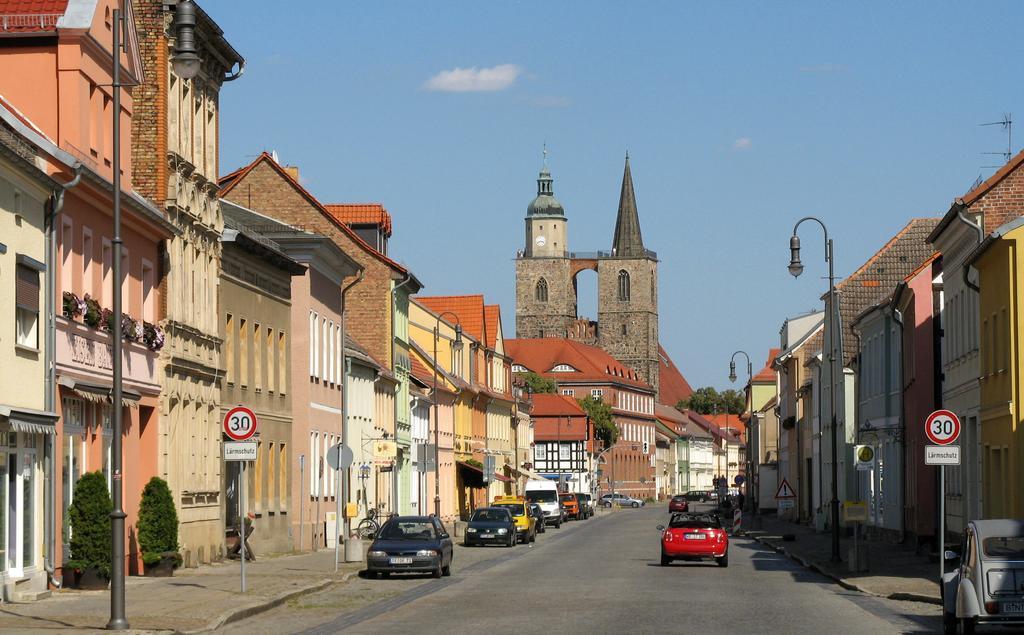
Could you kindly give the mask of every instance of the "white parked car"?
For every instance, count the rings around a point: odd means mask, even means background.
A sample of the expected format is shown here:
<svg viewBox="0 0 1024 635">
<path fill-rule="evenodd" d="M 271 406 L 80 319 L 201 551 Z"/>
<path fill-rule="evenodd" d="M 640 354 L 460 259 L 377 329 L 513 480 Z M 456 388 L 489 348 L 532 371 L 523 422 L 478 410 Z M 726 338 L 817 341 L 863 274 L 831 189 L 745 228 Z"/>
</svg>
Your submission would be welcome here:
<svg viewBox="0 0 1024 635">
<path fill-rule="evenodd" d="M 959 629 L 965 633 L 973 633 L 977 624 L 987 624 L 1024 627 L 1024 520 L 973 520 L 964 531 L 961 554 L 948 550 L 942 556 L 955 567 L 943 576 L 942 587 L 944 633 L 955 633 Z"/>
</svg>

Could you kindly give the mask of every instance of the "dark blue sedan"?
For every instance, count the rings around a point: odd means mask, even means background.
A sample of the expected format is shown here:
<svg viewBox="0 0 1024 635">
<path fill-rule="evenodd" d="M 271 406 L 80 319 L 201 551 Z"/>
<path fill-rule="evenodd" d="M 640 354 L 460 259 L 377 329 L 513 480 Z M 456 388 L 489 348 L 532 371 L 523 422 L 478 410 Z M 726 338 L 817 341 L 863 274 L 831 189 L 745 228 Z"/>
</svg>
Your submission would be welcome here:
<svg viewBox="0 0 1024 635">
<path fill-rule="evenodd" d="M 367 553 L 367 573 L 384 577 L 389 577 L 391 573 L 411 572 L 430 573 L 436 578 L 450 575 L 453 552 L 453 543 L 450 536 L 440 521 L 432 516 L 408 516 L 393 518 L 383 525 Z"/>
<path fill-rule="evenodd" d="M 515 522 L 509 509 L 501 507 L 489 507 L 475 510 L 469 521 L 466 531 L 464 544 L 468 547 L 477 545 L 496 544 L 511 548 L 516 542 L 516 529 Z"/>
</svg>

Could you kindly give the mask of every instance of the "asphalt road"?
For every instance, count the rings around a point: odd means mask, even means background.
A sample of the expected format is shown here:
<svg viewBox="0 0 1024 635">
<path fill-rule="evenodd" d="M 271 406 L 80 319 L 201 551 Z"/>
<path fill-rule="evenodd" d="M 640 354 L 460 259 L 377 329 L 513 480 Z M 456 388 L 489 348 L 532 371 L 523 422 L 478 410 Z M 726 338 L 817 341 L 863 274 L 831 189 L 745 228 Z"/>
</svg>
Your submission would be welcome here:
<svg viewBox="0 0 1024 635">
<path fill-rule="evenodd" d="M 382 633 L 432 632 L 520 633 L 553 632 L 626 633 L 822 633 L 930 633 L 942 628 L 936 606 L 872 598 L 844 589 L 749 540 L 733 539 L 730 549 L 730 566 L 722 569 L 713 563 L 675 563 L 669 567 L 660 567 L 657 525 L 667 518 L 666 506 L 619 510 L 541 534 L 533 547 L 457 549 L 452 577 L 438 580 L 423 578 L 380 580 L 359 579 L 227 627 L 226 632 L 249 633 Z"/>
</svg>

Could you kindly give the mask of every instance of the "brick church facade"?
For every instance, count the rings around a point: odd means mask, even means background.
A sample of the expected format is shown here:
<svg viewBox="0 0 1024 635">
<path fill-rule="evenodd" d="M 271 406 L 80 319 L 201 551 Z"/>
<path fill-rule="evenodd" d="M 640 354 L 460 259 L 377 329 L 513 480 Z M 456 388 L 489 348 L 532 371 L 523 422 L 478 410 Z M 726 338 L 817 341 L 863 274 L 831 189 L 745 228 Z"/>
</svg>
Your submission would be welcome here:
<svg viewBox="0 0 1024 635">
<path fill-rule="evenodd" d="M 629 161 L 627 153 L 612 245 L 610 251 L 572 252 L 568 245 L 568 219 L 562 206 L 553 195 L 553 180 L 546 164 L 538 176 L 538 194 L 527 209 L 525 249 L 516 258 L 516 338 L 568 338 L 599 347 L 636 372 L 657 390 L 659 389 L 661 360 L 659 354 L 657 255 L 644 247 L 639 220 Z M 596 322 L 577 313 L 577 275 L 586 269 L 598 273 L 598 318 Z"/>
</svg>

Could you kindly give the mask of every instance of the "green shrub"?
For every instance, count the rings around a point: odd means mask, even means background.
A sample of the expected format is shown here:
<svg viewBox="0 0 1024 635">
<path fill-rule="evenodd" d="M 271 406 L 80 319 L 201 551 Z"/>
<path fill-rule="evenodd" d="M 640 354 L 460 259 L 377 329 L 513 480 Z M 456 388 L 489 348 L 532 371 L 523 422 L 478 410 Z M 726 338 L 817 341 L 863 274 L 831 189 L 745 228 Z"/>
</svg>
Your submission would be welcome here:
<svg viewBox="0 0 1024 635">
<path fill-rule="evenodd" d="M 162 479 L 154 476 L 147 484 L 143 490 L 140 504 L 139 517 L 137 524 L 139 545 L 144 563 L 150 566 L 159 562 L 164 553 L 178 553 L 178 519 L 172 495 L 166 482 Z"/>
<path fill-rule="evenodd" d="M 109 579 L 111 574 L 111 523 L 110 514 L 113 508 L 104 475 L 98 471 L 84 474 L 75 485 L 73 502 L 69 510 L 69 520 L 71 528 L 71 536 L 70 545 L 71 557 L 67 564 L 69 568 L 85 570 L 91 567 L 96 569 L 101 576 Z"/>
</svg>

